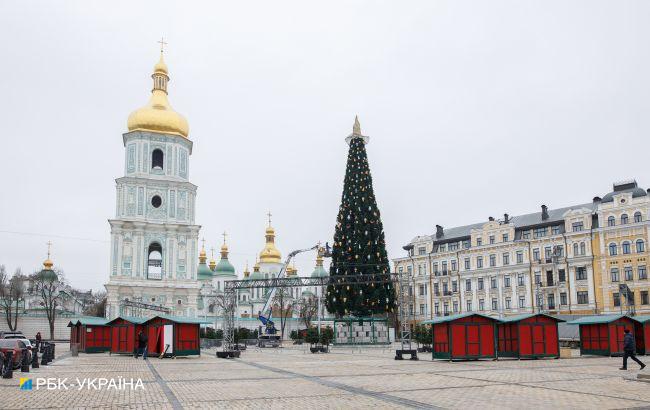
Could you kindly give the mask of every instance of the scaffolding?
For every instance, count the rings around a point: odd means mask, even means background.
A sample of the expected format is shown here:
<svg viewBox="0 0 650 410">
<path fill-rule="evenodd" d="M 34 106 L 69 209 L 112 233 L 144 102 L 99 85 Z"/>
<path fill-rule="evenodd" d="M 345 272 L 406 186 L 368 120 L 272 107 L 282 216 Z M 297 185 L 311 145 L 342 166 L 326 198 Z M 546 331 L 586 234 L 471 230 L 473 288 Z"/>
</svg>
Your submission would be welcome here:
<svg viewBox="0 0 650 410">
<path fill-rule="evenodd" d="M 216 353 L 218 357 L 225 358 L 239 357 L 240 352 L 237 348 L 234 338 L 235 328 L 235 313 L 238 290 L 258 288 L 266 289 L 304 287 L 323 287 L 335 282 L 338 286 L 366 284 L 380 284 L 391 283 L 394 288 L 399 279 L 396 273 L 387 273 L 385 274 L 334 275 L 325 277 L 288 277 L 278 278 L 237 280 L 225 282 L 224 295 L 224 329 L 223 350 Z M 404 331 L 404 323 L 408 327 L 406 316 L 406 310 L 404 290 L 400 279 L 400 286 L 396 289 L 399 294 L 398 299 L 399 303 L 400 321 L 402 342 L 402 349 L 398 349 L 395 359 L 401 358 L 401 354 L 410 353 L 417 359 L 417 353 L 410 351 L 411 343 L 411 331 Z M 409 348 L 404 352 L 405 346 Z"/>
<path fill-rule="evenodd" d="M 139 317 L 149 317 L 148 313 L 155 312 L 166 314 L 170 314 L 171 310 L 168 308 L 158 305 L 148 304 L 146 303 L 128 300 L 122 300 L 119 305 L 121 314 L 126 316 Z"/>
</svg>

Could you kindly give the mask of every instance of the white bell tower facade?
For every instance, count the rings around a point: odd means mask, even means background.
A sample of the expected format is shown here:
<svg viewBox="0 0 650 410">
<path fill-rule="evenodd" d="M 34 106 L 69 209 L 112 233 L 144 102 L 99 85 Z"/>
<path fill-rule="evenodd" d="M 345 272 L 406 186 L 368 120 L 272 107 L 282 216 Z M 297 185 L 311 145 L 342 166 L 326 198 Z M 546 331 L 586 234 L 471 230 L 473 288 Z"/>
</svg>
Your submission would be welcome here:
<svg viewBox="0 0 650 410">
<path fill-rule="evenodd" d="M 195 317 L 197 310 L 197 301 L 200 287 L 197 278 L 198 237 L 200 226 L 195 224 L 195 203 L 197 187 L 189 181 L 189 159 L 192 152 L 192 141 L 188 139 L 189 129 L 186 119 L 172 109 L 167 99 L 168 71 L 161 52 L 160 61 L 154 66 L 152 95 L 148 104 L 132 113 L 128 120 L 128 132 L 122 136 L 125 149 L 124 176 L 116 179 L 116 212 L 113 219 L 108 220 L 111 228 L 110 273 L 109 281 L 105 286 L 108 292 L 106 314 L 111 319 L 119 315 L 151 316 L 159 312 L 142 309 L 125 308 L 122 304 L 125 300 L 169 308 L 171 315 Z"/>
</svg>

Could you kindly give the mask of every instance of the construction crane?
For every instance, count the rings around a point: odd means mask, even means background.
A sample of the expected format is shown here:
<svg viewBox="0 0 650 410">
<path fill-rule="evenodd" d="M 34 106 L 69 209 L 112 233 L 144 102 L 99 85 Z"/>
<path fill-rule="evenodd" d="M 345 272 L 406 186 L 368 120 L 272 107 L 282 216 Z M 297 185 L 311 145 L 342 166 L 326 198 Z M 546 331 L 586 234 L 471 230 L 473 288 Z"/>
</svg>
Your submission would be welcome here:
<svg viewBox="0 0 650 410">
<path fill-rule="evenodd" d="M 277 290 L 277 287 L 272 287 L 266 295 L 266 301 L 264 307 L 258 314 L 258 318 L 262 324 L 264 331 L 259 331 L 258 342 L 258 346 L 261 347 L 271 346 L 276 347 L 280 345 L 280 336 L 277 335 L 277 330 L 272 319 L 272 307 L 273 299 Z M 329 256 L 329 247 L 326 243 L 326 248 L 322 248 L 319 243 L 312 247 L 293 251 L 287 256 L 286 260 L 276 278 L 283 278 L 292 259 L 297 255 L 301 253 L 317 250 L 323 256 Z M 280 307 L 282 310 L 284 307 Z"/>
</svg>

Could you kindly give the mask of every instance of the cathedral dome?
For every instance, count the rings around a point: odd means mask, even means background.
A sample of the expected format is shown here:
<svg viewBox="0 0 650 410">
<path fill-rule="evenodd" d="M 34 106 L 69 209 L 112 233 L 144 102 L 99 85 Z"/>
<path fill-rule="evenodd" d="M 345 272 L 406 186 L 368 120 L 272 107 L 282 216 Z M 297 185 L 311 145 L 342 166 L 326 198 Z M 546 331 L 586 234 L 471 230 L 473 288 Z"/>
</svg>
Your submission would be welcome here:
<svg viewBox="0 0 650 410">
<path fill-rule="evenodd" d="M 154 72 L 152 76 L 154 83 L 151 96 L 148 104 L 132 112 L 128 118 L 127 125 L 129 131 L 135 131 L 140 130 L 179 135 L 187 138 L 189 133 L 189 126 L 187 120 L 180 114 L 173 110 L 168 100 L 167 85 L 169 79 L 167 66 L 164 61 L 161 51 L 160 61 L 154 66 Z"/>
<path fill-rule="evenodd" d="M 207 258 L 205 250 L 203 246 L 199 255 L 199 263 L 197 271 L 197 280 L 211 280 L 213 276 L 212 270 L 211 270 L 206 263 Z"/>
<path fill-rule="evenodd" d="M 269 225 L 267 228 L 265 233 L 266 243 L 263 249 L 259 254 L 260 262 L 265 263 L 281 263 L 281 255 L 280 251 L 276 247 L 274 241 L 275 236 L 275 232 L 273 228 Z"/>
<path fill-rule="evenodd" d="M 50 257 L 50 251 L 49 247 L 51 243 L 48 242 L 48 254 L 47 258 L 43 263 L 43 269 L 38 273 L 39 278 L 44 280 L 53 282 L 59 279 L 56 273 L 53 269 L 53 263 Z"/>
<path fill-rule="evenodd" d="M 323 260 L 322 256 L 318 255 L 316 261 L 316 266 L 314 270 L 311 275 L 311 277 L 315 278 L 320 277 L 324 277 L 328 276 L 328 272 L 324 269 L 323 264 Z"/>
<path fill-rule="evenodd" d="M 235 269 L 233 265 L 229 262 L 228 257 L 228 246 L 224 243 L 221 248 L 221 258 L 216 267 L 215 272 L 215 276 L 235 276 Z"/>
<path fill-rule="evenodd" d="M 260 269 L 259 263 L 256 262 L 255 266 L 254 264 L 253 272 L 249 277 L 250 280 L 256 280 L 265 279 L 263 274 L 259 271 Z"/>
</svg>

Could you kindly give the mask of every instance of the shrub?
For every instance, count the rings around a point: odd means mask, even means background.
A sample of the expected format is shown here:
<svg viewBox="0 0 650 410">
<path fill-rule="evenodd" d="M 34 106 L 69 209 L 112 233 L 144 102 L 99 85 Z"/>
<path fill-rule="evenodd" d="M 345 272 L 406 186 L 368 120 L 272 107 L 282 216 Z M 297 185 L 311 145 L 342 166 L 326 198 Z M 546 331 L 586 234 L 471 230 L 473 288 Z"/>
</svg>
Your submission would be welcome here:
<svg viewBox="0 0 650 410">
<path fill-rule="evenodd" d="M 315 327 L 311 327 L 307 330 L 306 334 L 305 341 L 311 344 L 315 344 L 319 342 L 319 340 L 318 329 Z"/>
<path fill-rule="evenodd" d="M 326 328 L 321 329 L 320 342 L 322 345 L 327 346 L 331 343 L 334 338 L 334 334 L 333 330 L 330 326 L 324 327 Z"/>
</svg>

